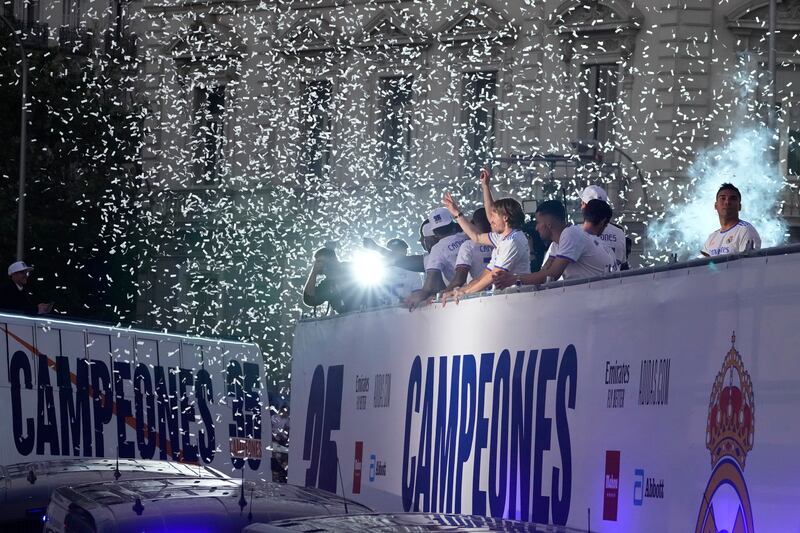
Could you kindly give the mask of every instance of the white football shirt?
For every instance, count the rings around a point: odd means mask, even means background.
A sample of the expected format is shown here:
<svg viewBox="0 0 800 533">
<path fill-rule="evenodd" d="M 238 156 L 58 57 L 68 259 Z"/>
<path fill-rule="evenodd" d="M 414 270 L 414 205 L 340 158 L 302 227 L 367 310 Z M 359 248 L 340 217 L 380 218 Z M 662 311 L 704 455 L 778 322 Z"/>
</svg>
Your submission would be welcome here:
<svg viewBox="0 0 800 533">
<path fill-rule="evenodd" d="M 709 236 L 704 245 L 702 251 L 709 256 L 713 257 L 715 256 L 736 253 L 746 251 L 748 241 L 753 241 L 754 249 L 761 249 L 761 240 L 759 234 L 751 224 L 740 220 L 735 226 L 724 231 L 716 230 Z"/>
<path fill-rule="evenodd" d="M 469 280 L 479 278 L 490 262 L 494 248 L 490 245 L 480 244 L 471 240 L 467 240 L 460 246 L 456 261 L 456 267 L 465 266 L 469 268 Z"/>
<path fill-rule="evenodd" d="M 599 238 L 603 243 L 613 251 L 619 265 L 627 262 L 626 251 L 626 236 L 624 230 L 618 226 L 609 223 Z"/>
<path fill-rule="evenodd" d="M 519 230 L 512 230 L 512 232 L 505 236 L 495 233 L 488 233 L 489 238 L 494 245 L 494 249 L 490 263 L 485 267 L 489 270 L 496 268 L 502 269 L 514 274 L 519 274 L 530 273 L 530 253 L 527 238 L 523 232 Z"/>
<path fill-rule="evenodd" d="M 433 270 L 441 272 L 445 284 L 449 284 L 454 275 L 456 260 L 460 246 L 464 242 L 468 239 L 464 233 L 457 233 L 445 237 L 439 240 L 432 248 L 424 262 L 426 271 Z"/>
<path fill-rule="evenodd" d="M 603 275 L 611 271 L 617 270 L 617 261 L 613 251 L 603 243 L 599 238 L 589 234 L 580 226 L 574 225 L 563 229 L 558 242 L 552 242 L 548 253 L 550 257 L 566 259 L 569 263 L 563 272 L 563 279 L 570 280 Z"/>
<path fill-rule="evenodd" d="M 389 266 L 386 271 L 384 286 L 386 293 L 387 303 L 396 303 L 403 300 L 414 291 L 422 288 L 422 273 L 410 271 L 394 266 Z"/>
</svg>

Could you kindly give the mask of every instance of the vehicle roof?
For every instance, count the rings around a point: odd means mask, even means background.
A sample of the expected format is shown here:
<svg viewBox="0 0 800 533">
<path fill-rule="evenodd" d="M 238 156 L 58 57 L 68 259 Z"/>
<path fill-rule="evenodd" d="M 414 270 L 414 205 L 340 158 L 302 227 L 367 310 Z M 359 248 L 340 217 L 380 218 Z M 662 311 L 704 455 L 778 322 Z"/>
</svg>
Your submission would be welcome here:
<svg viewBox="0 0 800 533">
<path fill-rule="evenodd" d="M 83 499 L 100 502 L 106 505 L 125 504 L 140 499 L 147 499 L 154 503 L 164 500 L 173 500 L 177 498 L 227 497 L 240 497 L 241 480 L 230 478 L 225 479 L 192 477 L 185 477 L 121 480 L 112 484 L 106 483 L 88 483 L 70 487 L 72 491 Z M 338 504 L 343 501 L 342 497 L 326 491 L 281 483 L 244 481 L 245 489 L 248 499 L 251 494 L 255 499 L 264 498 L 280 499 L 284 501 L 296 501 L 325 503 L 334 502 Z M 366 509 L 366 507 L 348 500 L 348 504 Z"/>
<path fill-rule="evenodd" d="M 32 509 L 46 507 L 54 490 L 59 487 L 67 485 L 78 485 L 90 483 L 105 483 L 122 480 L 180 477 L 227 479 L 226 475 L 214 469 L 203 466 L 153 460 L 121 459 L 84 458 L 82 459 L 63 459 L 48 461 L 39 461 L 0 466 L 0 522 L 22 518 Z"/>
<path fill-rule="evenodd" d="M 512 520 L 506 520 L 480 516 L 436 513 L 372 513 L 358 515 L 306 517 L 279 521 L 266 524 L 253 524 L 244 529 L 243 533 L 253 533 L 326 532 L 373 533 L 392 532 L 417 533 L 440 532 L 467 532 L 471 533 L 494 532 L 547 533 L 588 533 L 583 529 L 579 530 L 562 526 L 537 524 Z"/>
<path fill-rule="evenodd" d="M 8 465 L 0 465 L 0 482 L 9 482 L 20 478 L 28 480 L 32 471 L 37 478 L 74 474 L 95 472 L 112 474 L 117 471 L 123 474 L 134 472 L 149 476 L 157 475 L 174 476 L 208 476 L 216 478 L 226 478 L 226 475 L 214 469 L 205 466 L 157 460 L 98 458 L 80 458 L 76 459 L 64 459 L 19 463 Z"/>
</svg>

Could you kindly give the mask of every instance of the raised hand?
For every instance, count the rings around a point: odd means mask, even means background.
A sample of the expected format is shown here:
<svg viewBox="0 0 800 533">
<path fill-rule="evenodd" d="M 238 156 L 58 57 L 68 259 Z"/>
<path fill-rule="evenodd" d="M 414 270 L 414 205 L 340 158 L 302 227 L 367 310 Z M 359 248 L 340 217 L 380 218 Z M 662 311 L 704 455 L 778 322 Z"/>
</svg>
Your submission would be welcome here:
<svg viewBox="0 0 800 533">
<path fill-rule="evenodd" d="M 479 179 L 481 185 L 484 186 L 489 186 L 490 182 L 490 171 L 486 168 L 482 168 L 480 172 Z"/>
<path fill-rule="evenodd" d="M 459 208 L 457 204 L 453 198 L 450 192 L 445 192 L 444 196 L 442 201 L 445 208 L 455 217 L 460 212 Z"/>
</svg>

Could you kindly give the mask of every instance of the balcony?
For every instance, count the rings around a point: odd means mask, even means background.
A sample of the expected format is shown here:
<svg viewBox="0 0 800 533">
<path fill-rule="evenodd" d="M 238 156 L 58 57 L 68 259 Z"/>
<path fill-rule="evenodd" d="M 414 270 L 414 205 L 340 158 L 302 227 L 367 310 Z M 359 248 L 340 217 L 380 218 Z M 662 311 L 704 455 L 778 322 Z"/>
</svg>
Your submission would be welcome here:
<svg viewBox="0 0 800 533">
<path fill-rule="evenodd" d="M 64 26 L 59 28 L 58 39 L 58 44 L 59 48 L 62 53 L 80 56 L 88 56 L 92 53 L 94 46 L 93 33 L 85 27 L 74 27 Z"/>
</svg>

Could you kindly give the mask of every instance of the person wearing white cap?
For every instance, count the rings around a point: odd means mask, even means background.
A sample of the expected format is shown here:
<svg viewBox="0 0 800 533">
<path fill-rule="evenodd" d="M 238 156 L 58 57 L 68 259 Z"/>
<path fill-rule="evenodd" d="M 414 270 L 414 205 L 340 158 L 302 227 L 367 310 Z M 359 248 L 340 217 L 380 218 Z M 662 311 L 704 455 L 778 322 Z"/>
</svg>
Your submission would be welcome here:
<svg viewBox="0 0 800 533">
<path fill-rule="evenodd" d="M 433 210 L 428 218 L 429 222 L 429 228 L 438 239 L 428 255 L 424 257 L 425 279 L 422 289 L 415 291 L 407 297 L 404 303 L 410 310 L 422 305 L 430 298 L 444 289 L 454 276 L 457 256 L 461 244 L 467 240 L 466 234 L 462 233 L 447 209 L 441 207 Z"/>
<path fill-rule="evenodd" d="M 621 270 L 627 270 L 627 257 L 626 236 L 624 230 L 620 227 L 612 223 L 609 223 L 598 238 L 613 251 Z M 591 200 L 601 200 L 608 203 L 608 197 L 606 191 L 602 188 L 596 185 L 589 185 L 580 193 L 579 197 L 581 201 L 581 210 L 583 211 Z"/>
<path fill-rule="evenodd" d="M 52 311 L 53 303 L 34 303 L 33 296 L 26 288 L 28 281 L 29 273 L 34 269 L 22 261 L 18 261 L 11 264 L 7 270 L 9 278 L 0 288 L 0 309 L 17 313 L 31 315 L 46 314 Z"/>
</svg>

